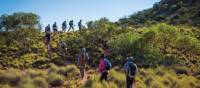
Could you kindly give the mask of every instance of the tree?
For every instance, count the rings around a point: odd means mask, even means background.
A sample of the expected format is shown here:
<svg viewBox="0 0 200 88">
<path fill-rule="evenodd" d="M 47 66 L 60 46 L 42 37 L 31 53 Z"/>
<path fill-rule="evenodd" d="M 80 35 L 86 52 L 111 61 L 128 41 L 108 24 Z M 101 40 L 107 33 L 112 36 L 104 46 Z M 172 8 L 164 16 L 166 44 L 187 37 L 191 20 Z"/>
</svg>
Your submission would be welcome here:
<svg viewBox="0 0 200 88">
<path fill-rule="evenodd" d="M 29 13 L 19 12 L 18 13 L 14 13 L 11 15 L 7 15 L 5 14 L 0 17 L 0 27 L 1 31 L 3 29 L 8 32 L 9 31 L 13 31 L 19 29 L 27 29 L 25 28 L 32 29 L 40 29 L 40 17 L 37 15 L 33 13 Z"/>
</svg>

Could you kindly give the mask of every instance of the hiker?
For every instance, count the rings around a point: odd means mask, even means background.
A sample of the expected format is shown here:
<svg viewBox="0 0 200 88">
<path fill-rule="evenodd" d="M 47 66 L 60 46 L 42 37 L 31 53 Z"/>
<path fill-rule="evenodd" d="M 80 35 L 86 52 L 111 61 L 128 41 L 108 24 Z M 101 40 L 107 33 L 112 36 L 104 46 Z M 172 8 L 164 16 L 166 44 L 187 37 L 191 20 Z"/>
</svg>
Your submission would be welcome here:
<svg viewBox="0 0 200 88">
<path fill-rule="evenodd" d="M 82 21 L 81 19 L 78 23 L 79 30 L 82 30 Z"/>
<path fill-rule="evenodd" d="M 82 78 L 86 77 L 85 76 L 85 70 L 87 62 L 88 60 L 89 62 L 89 56 L 86 50 L 86 48 L 81 48 L 80 53 L 78 57 L 78 64 L 80 68 L 80 73 Z"/>
<path fill-rule="evenodd" d="M 111 63 L 108 59 L 108 58 L 104 56 L 104 55 L 103 53 L 100 57 L 100 59 L 98 69 L 101 74 L 100 82 L 101 81 L 102 83 L 102 80 L 108 81 L 107 74 L 108 76 L 109 70 L 110 70 L 112 65 L 111 64 Z"/>
<path fill-rule="evenodd" d="M 134 81 L 135 83 L 135 78 L 136 74 L 138 71 L 137 65 L 134 63 L 134 58 L 133 57 L 129 55 L 127 58 L 127 61 L 124 66 L 124 70 L 126 75 L 126 88 L 133 88 L 134 83 L 133 85 Z"/>
<path fill-rule="evenodd" d="M 50 24 L 49 25 L 45 27 L 45 43 L 47 46 L 50 42 L 51 37 L 51 33 Z"/>
<path fill-rule="evenodd" d="M 57 32 L 58 30 L 56 22 L 54 22 L 53 27 L 53 32 Z"/>
<path fill-rule="evenodd" d="M 69 27 L 70 26 L 68 30 L 69 33 L 70 29 L 73 29 L 74 32 L 74 26 L 73 21 L 72 19 L 69 23 Z"/>
<path fill-rule="evenodd" d="M 65 59 L 67 51 L 66 43 L 64 41 L 60 41 L 59 44 L 59 48 L 60 54 L 63 59 Z"/>
<path fill-rule="evenodd" d="M 51 60 L 51 48 L 50 44 L 51 36 L 51 31 L 50 24 L 47 24 L 49 25 L 45 27 L 45 44 L 47 48 L 48 59 L 49 57 Z"/>
<path fill-rule="evenodd" d="M 66 21 L 65 20 L 62 24 L 62 32 L 65 32 L 67 27 Z"/>
</svg>

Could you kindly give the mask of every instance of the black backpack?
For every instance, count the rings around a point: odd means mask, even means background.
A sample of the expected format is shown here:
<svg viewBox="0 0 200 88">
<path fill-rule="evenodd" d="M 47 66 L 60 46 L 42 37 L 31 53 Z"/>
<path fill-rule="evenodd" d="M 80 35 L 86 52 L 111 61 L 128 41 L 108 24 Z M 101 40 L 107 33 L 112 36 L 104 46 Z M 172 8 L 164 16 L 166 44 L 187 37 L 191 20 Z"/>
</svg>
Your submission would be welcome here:
<svg viewBox="0 0 200 88">
<path fill-rule="evenodd" d="M 129 62 L 129 63 L 128 76 L 132 78 L 134 78 L 137 72 L 137 65 L 132 62 Z"/>
</svg>

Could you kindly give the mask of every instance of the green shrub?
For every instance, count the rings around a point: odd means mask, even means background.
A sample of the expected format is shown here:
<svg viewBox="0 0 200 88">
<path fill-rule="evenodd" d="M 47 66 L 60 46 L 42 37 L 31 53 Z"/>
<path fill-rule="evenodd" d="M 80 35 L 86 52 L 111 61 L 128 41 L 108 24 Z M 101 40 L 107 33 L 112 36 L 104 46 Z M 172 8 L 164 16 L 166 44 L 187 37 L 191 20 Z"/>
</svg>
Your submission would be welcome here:
<svg viewBox="0 0 200 88">
<path fill-rule="evenodd" d="M 28 69 L 27 71 L 27 75 L 28 73 L 31 78 L 38 77 L 46 77 L 47 76 L 47 72 L 45 71 L 34 69 Z"/>
<path fill-rule="evenodd" d="M 144 81 L 147 86 L 150 86 L 154 80 L 155 79 L 151 76 L 148 77 L 144 80 L 146 81 Z"/>
<path fill-rule="evenodd" d="M 109 76 L 111 80 L 112 81 L 120 87 L 121 87 L 125 86 L 126 82 L 126 79 L 124 74 L 116 71 L 117 70 L 112 69 L 109 73 Z"/>
<path fill-rule="evenodd" d="M 60 74 L 65 76 L 66 78 L 68 75 L 68 69 L 67 71 L 66 67 L 60 67 L 59 71 L 57 72 Z"/>
<path fill-rule="evenodd" d="M 52 74 L 49 74 L 48 80 L 50 85 L 53 87 L 59 87 L 63 85 L 64 83 L 64 77 L 61 75 L 59 75 L 55 73 L 50 73 Z"/>
<path fill-rule="evenodd" d="M 7 84 L 3 85 L 0 84 L 0 88 L 13 88 L 11 86 Z"/>
<path fill-rule="evenodd" d="M 60 70 L 59 69 L 56 65 L 52 64 L 51 63 L 51 67 L 49 69 L 49 73 L 56 73 Z"/>
<path fill-rule="evenodd" d="M 188 71 L 187 67 L 183 66 L 175 66 L 174 69 L 177 75 L 178 74 L 188 74 L 188 72 L 187 69 Z"/>
<path fill-rule="evenodd" d="M 16 86 L 19 82 L 21 79 L 20 73 L 19 75 L 16 71 L 16 73 L 12 72 L 6 72 L 0 75 L 0 84 L 8 84 L 12 86 Z"/>
<path fill-rule="evenodd" d="M 79 74 L 79 69 L 74 65 L 70 65 L 66 66 L 66 67 L 65 71 L 68 72 L 67 74 L 70 79 L 78 78 L 77 77 L 78 72 Z"/>
<path fill-rule="evenodd" d="M 118 88 L 120 87 L 116 84 L 112 82 L 109 82 L 109 87 L 107 88 Z"/>
<path fill-rule="evenodd" d="M 55 64 L 59 66 L 62 66 L 66 64 L 66 61 L 64 60 L 60 57 L 59 56 L 55 56 L 51 61 Z"/>
<path fill-rule="evenodd" d="M 41 88 L 48 88 L 48 82 L 46 81 L 47 80 L 41 77 L 37 77 L 33 79 L 33 83 L 36 87 Z"/>
<path fill-rule="evenodd" d="M 35 84 L 34 86 L 33 83 L 33 82 L 31 78 L 29 77 L 24 77 L 17 85 L 18 88 L 36 88 Z"/>
<path fill-rule="evenodd" d="M 77 88 L 76 82 L 74 80 L 70 80 L 67 86 L 67 88 Z"/>
<path fill-rule="evenodd" d="M 68 65 L 66 68 L 67 72 L 71 73 L 78 72 L 79 71 L 77 67 L 75 66 L 77 65 Z"/>
<path fill-rule="evenodd" d="M 96 82 L 93 82 L 91 88 L 105 88 L 102 84 L 102 83 L 98 81 L 94 81 Z"/>
</svg>

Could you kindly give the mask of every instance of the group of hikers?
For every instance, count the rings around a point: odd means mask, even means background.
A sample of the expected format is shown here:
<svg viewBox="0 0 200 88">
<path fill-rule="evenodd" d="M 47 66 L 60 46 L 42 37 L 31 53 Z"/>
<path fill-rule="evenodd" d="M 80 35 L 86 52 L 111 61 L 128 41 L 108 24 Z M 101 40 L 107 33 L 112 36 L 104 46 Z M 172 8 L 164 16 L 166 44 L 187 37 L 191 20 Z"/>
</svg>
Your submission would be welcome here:
<svg viewBox="0 0 200 88">
<path fill-rule="evenodd" d="M 103 80 L 108 81 L 109 81 L 108 78 L 109 70 L 111 69 L 112 65 L 110 59 L 111 53 L 108 46 L 106 44 L 102 44 L 101 48 L 102 48 L 103 51 L 99 58 L 98 73 L 99 71 L 101 75 L 100 79 L 101 83 Z M 130 55 L 132 54 L 128 54 L 127 56 L 127 60 L 124 66 L 124 70 L 126 75 L 126 88 L 132 88 L 134 83 L 136 74 L 138 71 L 137 65 L 134 62 L 134 58 Z M 85 73 L 86 65 L 87 65 L 90 58 L 89 59 L 89 54 L 88 54 L 86 49 L 85 47 L 81 47 L 80 52 L 77 57 L 77 63 L 80 69 L 80 75 L 82 79 L 86 77 L 85 76 L 86 72 Z M 48 25 L 45 29 L 45 43 L 47 47 L 47 53 L 49 58 L 51 58 L 51 45 L 50 47 L 51 34 L 50 25 Z M 61 58 L 65 58 L 66 57 L 67 49 L 67 45 L 64 41 L 60 40 L 58 44 L 59 48 L 58 46 L 59 53 L 60 51 Z M 62 27 L 63 32 L 65 32 L 66 28 L 67 28 L 66 21 L 64 21 Z M 68 31 L 70 31 L 70 29 L 73 29 L 74 32 L 73 24 L 73 20 L 72 19 L 69 23 L 70 26 Z M 57 30 L 56 21 L 53 25 L 53 31 L 56 32 L 57 32 Z M 80 31 L 82 26 L 81 21 L 82 23 L 82 21 L 80 20 L 79 24 L 78 22 L 79 28 Z"/>
<path fill-rule="evenodd" d="M 108 47 L 103 46 L 102 49 L 103 47 L 103 52 L 100 56 L 99 58 L 98 71 L 101 75 L 100 80 L 101 83 L 104 80 L 108 82 L 109 81 L 108 78 L 109 70 L 111 69 L 112 65 L 110 59 L 110 55 L 111 55 Z M 129 53 L 126 58 L 127 58 L 127 60 L 124 66 L 124 70 L 126 75 L 126 88 L 133 88 L 133 83 L 135 82 L 135 78 L 136 74 L 138 71 L 137 65 L 134 63 L 134 59 Z M 80 72 L 81 78 L 84 78 L 86 73 L 85 72 L 85 68 L 89 60 L 89 56 L 86 50 L 86 48 L 81 48 L 80 53 L 78 57 L 78 65 L 80 69 Z"/>
<path fill-rule="evenodd" d="M 74 26 L 75 28 L 74 22 L 75 21 L 71 20 L 69 22 L 69 27 L 67 32 L 68 32 L 72 29 L 74 32 Z M 67 26 L 67 21 L 64 21 L 62 24 L 62 32 L 66 32 Z M 52 27 L 53 32 L 58 32 L 58 27 L 56 22 L 55 21 Z M 80 31 L 81 30 L 83 29 L 82 21 L 81 19 L 78 23 L 78 27 Z M 45 28 L 45 30 L 49 30 L 50 32 L 51 28 L 49 23 Z"/>
</svg>

